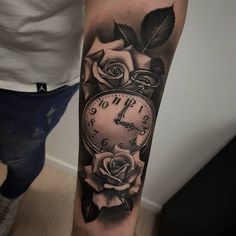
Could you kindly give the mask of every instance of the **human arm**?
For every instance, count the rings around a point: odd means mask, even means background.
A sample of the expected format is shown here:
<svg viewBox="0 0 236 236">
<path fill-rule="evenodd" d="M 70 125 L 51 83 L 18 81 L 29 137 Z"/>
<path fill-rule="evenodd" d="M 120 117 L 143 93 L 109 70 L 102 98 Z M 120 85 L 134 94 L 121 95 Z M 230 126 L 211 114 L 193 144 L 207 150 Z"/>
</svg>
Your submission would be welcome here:
<svg viewBox="0 0 236 236">
<path fill-rule="evenodd" d="M 133 235 L 147 166 L 155 123 L 167 76 L 174 53 L 183 28 L 187 5 L 187 0 L 166 1 L 146 0 L 127 1 L 121 0 L 112 1 L 86 0 L 86 17 L 82 76 L 80 96 L 80 144 L 78 181 L 75 208 L 73 236 L 78 235 L 85 236 L 108 235 L 119 236 L 117 235 L 129 236 Z"/>
</svg>

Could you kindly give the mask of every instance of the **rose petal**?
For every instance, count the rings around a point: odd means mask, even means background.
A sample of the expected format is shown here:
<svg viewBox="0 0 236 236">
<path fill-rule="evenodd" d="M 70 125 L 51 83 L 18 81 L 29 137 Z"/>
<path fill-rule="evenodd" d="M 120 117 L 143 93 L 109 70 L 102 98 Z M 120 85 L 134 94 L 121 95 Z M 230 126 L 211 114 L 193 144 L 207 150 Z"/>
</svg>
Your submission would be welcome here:
<svg viewBox="0 0 236 236">
<path fill-rule="evenodd" d="M 131 55 L 129 51 L 117 51 L 109 49 L 108 48 L 105 52 L 103 59 L 102 59 L 100 64 L 103 68 L 107 62 L 111 60 L 115 60 L 121 63 L 122 63 L 128 68 L 129 72 L 133 71 L 134 69 L 133 61 Z"/>
<path fill-rule="evenodd" d="M 119 153 L 123 152 L 121 153 L 129 153 L 130 155 L 130 151 L 128 150 L 123 149 L 116 145 L 115 145 L 112 151 L 113 154 Z"/>
<path fill-rule="evenodd" d="M 112 159 L 113 158 L 106 158 L 104 159 L 103 160 L 103 166 L 108 174 L 111 175 L 111 173 L 109 169 L 108 168 L 109 165 Z"/>
<path fill-rule="evenodd" d="M 107 62 L 104 67 L 103 70 L 106 75 L 106 77 L 104 78 L 114 80 L 121 79 L 123 76 L 125 68 L 127 69 L 125 65 L 115 60 L 111 60 Z M 118 72 L 119 73 L 114 73 L 114 71 Z"/>
<path fill-rule="evenodd" d="M 113 41 L 108 43 L 105 43 L 101 42 L 99 38 L 97 37 L 96 37 L 88 53 L 86 54 L 89 55 L 93 54 L 101 50 L 112 49 L 116 50 L 120 50 L 124 49 L 124 41 L 122 39 Z"/>
<path fill-rule="evenodd" d="M 108 183 L 116 185 L 118 185 L 122 184 L 122 181 L 119 179 L 113 176 L 109 173 L 107 173 L 107 171 L 102 168 L 99 168 L 99 173 L 100 171 L 99 175 L 101 175 L 107 179 Z"/>
<path fill-rule="evenodd" d="M 130 183 L 131 183 L 133 178 L 132 175 L 135 174 L 140 174 L 142 175 L 145 163 L 140 160 L 141 161 L 137 161 L 135 162 L 135 166 L 134 170 L 127 174 L 129 184 Z"/>
<path fill-rule="evenodd" d="M 140 157 L 140 152 L 139 151 L 137 152 L 133 155 L 135 162 L 141 162 Z"/>
<path fill-rule="evenodd" d="M 101 174 L 105 177 L 112 175 L 111 174 L 107 172 L 107 171 L 100 167 L 99 168 L 100 174 Z"/>
<path fill-rule="evenodd" d="M 122 83 L 123 79 L 123 74 L 121 78 L 118 78 L 112 77 L 106 74 L 102 71 L 100 67 L 99 68 L 98 66 L 97 71 L 94 75 L 95 77 L 100 83 L 99 85 L 102 90 L 107 90 L 113 88 L 119 88 L 121 83 Z"/>
<path fill-rule="evenodd" d="M 93 201 L 96 206 L 101 210 L 103 207 L 107 207 L 108 208 L 118 206 L 123 204 L 122 202 L 118 196 L 114 195 L 111 197 L 105 194 L 107 193 L 104 192 L 102 192 L 98 194 L 96 193 L 93 194 Z"/>
<path fill-rule="evenodd" d="M 130 184 L 129 183 L 125 183 L 125 184 L 118 186 L 117 186 L 110 184 L 104 184 L 104 188 L 109 189 L 114 189 L 118 191 L 123 191 L 130 188 Z"/>
<path fill-rule="evenodd" d="M 142 174 L 138 175 L 133 186 L 130 188 L 128 192 L 130 196 L 131 195 L 132 197 L 132 195 L 137 194 L 140 189 L 140 188 L 142 184 L 141 177 L 141 175 Z"/>
<path fill-rule="evenodd" d="M 128 170 L 129 164 L 127 164 L 125 165 L 121 168 L 120 172 L 115 175 L 115 177 L 121 180 L 122 181 L 125 179 L 127 168 Z"/>
<path fill-rule="evenodd" d="M 94 62 L 95 61 L 100 62 L 102 58 L 104 55 L 104 50 L 101 50 L 91 55 L 90 55 L 86 57 L 92 58 L 90 59 Z"/>
<path fill-rule="evenodd" d="M 127 163 L 122 166 L 115 168 L 111 169 L 110 167 L 110 171 L 114 177 L 115 176 L 118 174 L 126 167 L 126 171 L 127 169 L 130 165 Z"/>
<path fill-rule="evenodd" d="M 101 78 L 102 79 L 100 82 L 104 82 L 102 80 L 103 80 L 106 81 L 107 84 L 112 87 L 112 85 L 110 85 L 107 81 L 107 79 L 112 76 L 108 75 L 104 72 L 103 71 L 98 65 L 98 71 L 99 75 Z M 114 76 L 113 79 L 115 79 Z"/>
<path fill-rule="evenodd" d="M 116 88 L 123 87 L 125 83 L 126 84 L 129 79 L 129 71 L 126 65 L 123 64 L 114 60 L 111 60 L 110 62 L 109 60 L 105 66 L 104 70 L 102 74 L 100 74 L 102 78 L 106 80 L 113 88 Z M 109 74 L 105 71 L 105 67 L 106 69 L 110 67 L 116 67 L 114 66 L 118 67 L 121 72 L 116 76 L 111 74 Z"/>
<path fill-rule="evenodd" d="M 135 69 L 150 69 L 151 59 L 150 57 L 145 54 L 142 53 L 136 50 L 133 46 L 128 46 L 130 47 L 125 48 L 125 50 L 129 51 L 131 54 L 133 62 Z"/>
<path fill-rule="evenodd" d="M 141 167 L 137 164 L 135 164 L 135 169 L 134 167 L 133 171 L 129 172 L 126 177 L 126 181 L 131 184 L 133 182 L 134 182 L 137 177 L 140 173 L 140 171 Z"/>
<path fill-rule="evenodd" d="M 108 183 L 112 184 L 113 185 L 118 185 L 122 184 L 122 180 L 120 180 L 120 179 L 115 177 L 112 175 L 107 174 L 106 176 Z"/>
<path fill-rule="evenodd" d="M 97 86 L 97 84 L 92 74 L 92 67 L 93 63 L 90 58 L 87 58 L 87 56 L 84 60 L 84 76 L 83 81 L 84 79 L 83 85 L 85 97 L 86 100 L 90 95 L 95 93 Z"/>
<path fill-rule="evenodd" d="M 123 166 L 123 165 L 127 164 L 127 163 L 126 159 L 121 156 L 115 156 L 110 163 L 110 169 L 116 169 Z"/>
<path fill-rule="evenodd" d="M 95 154 L 93 160 L 93 173 L 95 174 L 99 174 L 99 166 L 100 168 L 103 164 L 103 160 L 106 158 L 112 158 L 113 156 L 113 154 L 109 152 L 105 152 L 103 153 Z"/>
<path fill-rule="evenodd" d="M 91 76 L 91 68 L 93 64 L 93 62 L 89 57 L 85 57 L 84 62 L 85 75 L 86 75 L 84 79 L 86 83 L 87 82 L 90 80 Z"/>
<path fill-rule="evenodd" d="M 134 163 L 134 158 L 130 153 L 124 152 L 119 152 L 115 154 L 114 159 L 116 158 L 120 158 L 120 157 L 124 159 L 126 163 L 128 163 L 130 166 L 130 170 L 134 169 L 134 165 L 135 161 Z"/>
<path fill-rule="evenodd" d="M 126 85 L 130 80 L 130 75 L 129 77 L 130 73 L 127 68 L 126 68 L 124 72 L 124 74 L 123 79 L 121 83 L 121 87 L 123 88 L 125 84 Z"/>
<path fill-rule="evenodd" d="M 95 61 L 92 67 L 93 75 L 98 81 L 107 87 L 106 89 L 112 88 L 112 87 L 106 80 L 102 78 L 101 74 L 103 74 L 103 72 L 101 68 L 99 67 L 97 62 Z"/>
<path fill-rule="evenodd" d="M 99 192 L 102 190 L 103 190 L 103 186 L 101 181 L 92 174 L 92 166 L 85 166 L 84 168 L 86 176 L 85 181 L 94 189 Z"/>
</svg>

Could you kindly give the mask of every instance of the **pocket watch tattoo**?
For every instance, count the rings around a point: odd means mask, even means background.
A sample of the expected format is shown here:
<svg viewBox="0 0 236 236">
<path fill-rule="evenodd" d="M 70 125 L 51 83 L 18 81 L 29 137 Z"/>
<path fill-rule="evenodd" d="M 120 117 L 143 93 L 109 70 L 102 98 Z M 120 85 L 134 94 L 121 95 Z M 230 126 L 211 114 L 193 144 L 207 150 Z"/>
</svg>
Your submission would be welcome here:
<svg viewBox="0 0 236 236">
<path fill-rule="evenodd" d="M 111 150 L 116 145 L 122 149 L 129 150 L 133 153 L 142 149 L 148 141 L 153 129 L 154 123 L 154 110 L 153 105 L 145 96 L 131 91 L 121 90 L 112 90 L 100 93 L 91 99 L 86 106 L 82 118 L 82 122 L 83 136 L 88 146 L 88 148 L 98 153 Z"/>
<path fill-rule="evenodd" d="M 171 35 L 175 24 L 175 18 L 173 7 L 155 10 L 146 15 L 141 24 L 141 31 L 136 33 L 129 25 L 114 23 L 113 40 L 105 43 L 97 36 L 84 59 L 84 68 L 82 88 L 85 102 L 81 117 L 82 139 L 87 151 L 87 156 L 91 157 L 90 165 L 85 165 L 79 175 L 85 189 L 82 198 L 82 211 L 86 224 L 102 217 L 103 212 L 107 209 L 121 209 L 125 211 L 132 211 L 135 200 L 140 193 L 144 177 L 143 175 L 146 164 L 142 155 L 150 142 L 154 128 L 157 111 L 154 105 L 156 101 L 154 94 L 160 95 L 162 91 L 158 91 L 162 82 L 162 76 L 165 72 L 164 62 L 160 57 L 152 58 L 152 51 L 165 43 Z"/>
</svg>

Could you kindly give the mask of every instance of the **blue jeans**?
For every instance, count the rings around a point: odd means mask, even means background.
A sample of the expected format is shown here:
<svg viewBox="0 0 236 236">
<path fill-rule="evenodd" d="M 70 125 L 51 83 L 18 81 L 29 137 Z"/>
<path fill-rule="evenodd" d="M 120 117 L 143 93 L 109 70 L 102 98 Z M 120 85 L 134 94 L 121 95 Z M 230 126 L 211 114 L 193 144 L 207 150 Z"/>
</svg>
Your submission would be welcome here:
<svg viewBox="0 0 236 236">
<path fill-rule="evenodd" d="M 0 193 L 4 196 L 10 198 L 14 198 L 18 197 L 26 191 L 34 180 L 39 174 L 43 167 L 45 159 L 45 143 L 48 135 L 57 124 L 64 113 L 71 98 L 78 89 L 80 84 L 78 84 L 71 86 L 64 86 L 60 88 L 43 94 L 35 93 L 22 92 L 0 89 L 0 161 L 5 164 L 6 164 L 8 169 L 7 176 L 0 188 Z"/>
</svg>

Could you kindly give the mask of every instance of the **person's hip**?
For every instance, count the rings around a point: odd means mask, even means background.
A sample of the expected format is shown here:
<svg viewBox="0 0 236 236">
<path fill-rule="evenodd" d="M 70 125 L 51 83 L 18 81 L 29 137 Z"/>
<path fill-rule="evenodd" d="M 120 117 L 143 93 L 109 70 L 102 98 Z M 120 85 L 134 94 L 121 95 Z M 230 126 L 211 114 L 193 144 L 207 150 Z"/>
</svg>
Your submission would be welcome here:
<svg viewBox="0 0 236 236">
<path fill-rule="evenodd" d="M 19 92 L 10 90 L 0 89 L 0 146 L 4 140 L 3 136 L 16 136 L 28 139 L 41 139 L 45 138 L 49 133 L 56 125 L 59 121 L 61 117 L 64 113 L 69 102 L 71 98 L 79 88 L 79 84 L 76 84 L 72 86 L 64 86 L 58 89 L 45 93 L 37 93 Z"/>
</svg>

